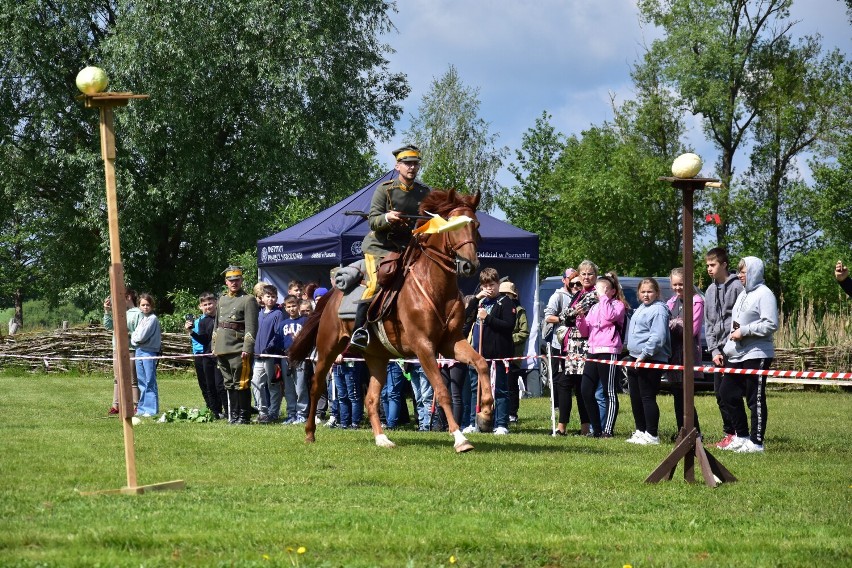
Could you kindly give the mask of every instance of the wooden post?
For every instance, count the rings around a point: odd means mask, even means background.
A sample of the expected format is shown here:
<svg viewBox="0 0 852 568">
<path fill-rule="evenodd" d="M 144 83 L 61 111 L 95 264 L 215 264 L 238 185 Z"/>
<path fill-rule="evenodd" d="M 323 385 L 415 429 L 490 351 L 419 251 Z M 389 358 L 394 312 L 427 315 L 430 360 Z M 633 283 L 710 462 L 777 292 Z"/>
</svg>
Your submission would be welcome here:
<svg viewBox="0 0 852 568">
<path fill-rule="evenodd" d="M 678 435 L 675 447 L 669 455 L 646 479 L 646 483 L 656 483 L 664 479 L 672 480 L 678 462 L 683 458 L 684 464 L 684 479 L 689 483 L 695 483 L 695 460 L 697 459 L 705 484 L 713 488 L 723 481 L 736 481 L 735 477 L 710 454 L 705 451 L 694 424 L 694 365 L 693 308 L 693 221 L 694 191 L 705 188 L 705 184 L 719 181 L 706 178 L 676 178 L 664 177 L 658 179 L 670 182 L 672 186 L 683 192 L 683 262 L 685 275 L 684 281 L 683 324 L 683 372 L 684 426 Z"/>
<path fill-rule="evenodd" d="M 119 408 L 123 431 L 127 486 L 122 489 L 90 492 L 84 494 L 114 493 L 131 494 L 140 494 L 148 490 L 183 488 L 184 482 L 180 480 L 153 485 L 139 486 L 137 480 L 134 434 L 132 420 L 134 413 L 132 397 L 129 339 L 126 316 L 125 282 L 120 246 L 118 208 L 115 174 L 115 163 L 116 155 L 114 125 L 114 106 L 127 106 L 129 99 L 149 97 L 130 93 L 99 93 L 94 95 L 82 95 L 77 98 L 84 100 L 86 108 L 97 107 L 100 111 L 100 127 L 101 151 L 104 162 L 110 250 L 110 291 L 114 329 L 114 373 L 119 389 Z"/>
</svg>

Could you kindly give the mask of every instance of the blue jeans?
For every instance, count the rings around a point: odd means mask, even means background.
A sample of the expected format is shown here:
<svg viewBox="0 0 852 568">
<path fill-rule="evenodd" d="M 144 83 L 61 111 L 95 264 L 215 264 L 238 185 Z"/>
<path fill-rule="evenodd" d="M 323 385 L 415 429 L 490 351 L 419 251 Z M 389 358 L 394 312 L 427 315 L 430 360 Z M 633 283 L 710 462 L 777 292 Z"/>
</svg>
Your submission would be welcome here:
<svg viewBox="0 0 852 568">
<path fill-rule="evenodd" d="M 152 416 L 158 414 L 159 409 L 158 396 L 158 390 L 156 374 L 156 365 L 157 361 L 153 359 L 147 359 L 145 360 L 136 360 L 135 364 L 137 375 L 140 395 L 136 414 L 141 415 L 148 414 Z M 157 353 L 147 351 L 137 348 L 135 353 L 136 357 L 152 357 L 157 356 Z"/>
<path fill-rule="evenodd" d="M 286 402 L 287 418 L 306 418 L 309 402 L 309 393 L 307 385 L 308 373 L 312 374 L 312 363 L 306 361 L 302 361 L 295 366 L 287 364 L 286 359 L 282 359 L 281 362 L 282 369 L 281 370 L 284 383 L 284 395 Z"/>
<path fill-rule="evenodd" d="M 387 368 L 387 379 L 381 393 L 381 399 L 386 419 L 386 427 L 393 428 L 397 425 L 399 418 L 400 407 L 402 403 L 402 389 L 404 378 L 401 367 L 395 362 L 389 362 Z"/>
<path fill-rule="evenodd" d="M 430 430 L 431 414 L 431 407 L 434 396 L 434 391 L 425 373 L 420 365 L 416 365 L 411 373 L 412 388 L 414 395 L 416 409 L 418 417 L 418 428 L 421 432 Z"/>
<path fill-rule="evenodd" d="M 494 428 L 500 427 L 508 428 L 509 420 L 509 374 L 504 364 L 500 360 L 492 363 L 495 370 L 494 389 L 495 409 Z"/>
<path fill-rule="evenodd" d="M 363 401 L 361 391 L 361 375 L 363 364 L 356 362 L 349 362 L 334 366 L 334 379 L 337 399 L 339 423 L 344 427 L 359 425 L 363 417 Z"/>
<path fill-rule="evenodd" d="M 474 367 L 468 365 L 465 381 L 461 393 L 463 410 L 460 426 L 463 429 L 468 426 L 475 426 L 477 392 L 478 380 L 478 376 Z"/>
</svg>

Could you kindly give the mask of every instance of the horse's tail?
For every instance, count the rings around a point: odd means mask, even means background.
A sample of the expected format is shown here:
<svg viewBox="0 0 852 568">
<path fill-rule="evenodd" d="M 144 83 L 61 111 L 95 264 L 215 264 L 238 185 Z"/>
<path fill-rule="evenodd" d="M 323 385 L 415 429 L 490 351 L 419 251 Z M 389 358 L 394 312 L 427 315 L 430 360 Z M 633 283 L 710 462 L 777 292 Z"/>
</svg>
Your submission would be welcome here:
<svg viewBox="0 0 852 568">
<path fill-rule="evenodd" d="M 311 353 L 315 346 L 322 314 L 333 292 L 330 292 L 325 294 L 318 300 L 314 311 L 309 317 L 295 338 L 288 351 L 288 359 L 293 362 L 307 359 Z"/>
</svg>

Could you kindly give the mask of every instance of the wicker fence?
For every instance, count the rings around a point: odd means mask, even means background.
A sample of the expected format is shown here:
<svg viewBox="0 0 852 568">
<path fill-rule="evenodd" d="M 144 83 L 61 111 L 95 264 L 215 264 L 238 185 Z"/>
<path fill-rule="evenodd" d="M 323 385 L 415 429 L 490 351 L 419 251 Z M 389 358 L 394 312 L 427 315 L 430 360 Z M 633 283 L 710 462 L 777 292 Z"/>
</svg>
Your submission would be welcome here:
<svg viewBox="0 0 852 568">
<path fill-rule="evenodd" d="M 0 368 L 12 366 L 23 367 L 42 372 L 77 370 L 84 372 L 112 371 L 112 334 L 98 325 L 50 332 L 20 334 L 0 338 Z M 776 349 L 775 368 L 780 370 L 846 372 L 852 371 L 852 349 L 845 345 L 834 347 L 814 347 L 795 349 Z M 163 333 L 162 350 L 164 356 L 187 355 L 190 351 L 190 342 L 187 334 Z M 192 359 L 165 359 L 160 362 L 160 370 L 188 369 L 192 366 Z"/>
</svg>

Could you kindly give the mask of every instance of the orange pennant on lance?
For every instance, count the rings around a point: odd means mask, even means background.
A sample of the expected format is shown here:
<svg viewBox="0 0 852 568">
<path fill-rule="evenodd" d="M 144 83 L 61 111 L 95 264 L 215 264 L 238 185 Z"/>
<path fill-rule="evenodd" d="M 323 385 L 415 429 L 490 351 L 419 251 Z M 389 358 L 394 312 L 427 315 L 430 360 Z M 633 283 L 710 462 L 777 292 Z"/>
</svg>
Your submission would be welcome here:
<svg viewBox="0 0 852 568">
<path fill-rule="evenodd" d="M 473 219 L 465 215 L 453 216 L 448 221 L 437 215 L 433 215 L 431 219 L 413 231 L 414 234 L 430 234 L 441 233 L 456 230 L 469 224 Z"/>
</svg>

